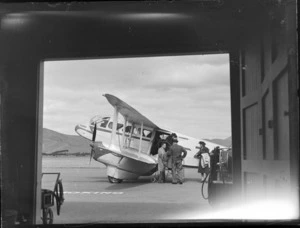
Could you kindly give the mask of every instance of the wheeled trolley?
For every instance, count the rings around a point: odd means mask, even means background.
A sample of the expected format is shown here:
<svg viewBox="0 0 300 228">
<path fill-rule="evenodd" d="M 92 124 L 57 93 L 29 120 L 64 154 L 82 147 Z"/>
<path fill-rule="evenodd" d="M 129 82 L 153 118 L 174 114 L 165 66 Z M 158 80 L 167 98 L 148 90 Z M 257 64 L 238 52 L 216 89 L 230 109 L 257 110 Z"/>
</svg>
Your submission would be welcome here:
<svg viewBox="0 0 300 228">
<path fill-rule="evenodd" d="M 52 177 L 53 181 L 49 181 L 47 182 L 48 186 L 55 185 L 54 186 L 53 190 L 47 189 L 42 189 L 42 191 L 41 198 L 42 196 L 41 203 L 42 216 L 41 218 L 43 222 L 43 224 L 53 224 L 53 212 L 51 208 L 53 205 L 54 207 L 54 201 L 56 201 L 57 216 L 58 215 L 60 215 L 60 210 L 62 203 L 63 205 L 64 199 L 63 188 L 62 181 L 60 178 L 60 173 L 42 173 L 42 180 L 43 182 L 43 177 Z"/>
</svg>

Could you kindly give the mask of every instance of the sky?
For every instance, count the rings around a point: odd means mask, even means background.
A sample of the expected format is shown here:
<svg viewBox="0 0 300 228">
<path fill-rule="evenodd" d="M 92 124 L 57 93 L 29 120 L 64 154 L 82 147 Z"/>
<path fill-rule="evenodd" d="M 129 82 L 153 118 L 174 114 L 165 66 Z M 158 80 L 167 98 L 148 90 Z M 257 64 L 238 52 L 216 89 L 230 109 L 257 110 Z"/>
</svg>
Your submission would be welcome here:
<svg viewBox="0 0 300 228">
<path fill-rule="evenodd" d="M 53 61 L 44 61 L 44 112 L 43 127 L 62 133 L 70 135 L 76 135 L 75 128 L 76 124 L 86 124 L 94 115 L 113 116 L 113 108 L 103 95 L 107 93 L 116 96 L 134 108 L 160 127 L 184 134 L 199 139 L 224 139 L 231 136 L 231 124 L 229 70 L 229 54 L 219 54 L 217 55 L 195 55 L 152 57 L 96 59 Z"/>
</svg>

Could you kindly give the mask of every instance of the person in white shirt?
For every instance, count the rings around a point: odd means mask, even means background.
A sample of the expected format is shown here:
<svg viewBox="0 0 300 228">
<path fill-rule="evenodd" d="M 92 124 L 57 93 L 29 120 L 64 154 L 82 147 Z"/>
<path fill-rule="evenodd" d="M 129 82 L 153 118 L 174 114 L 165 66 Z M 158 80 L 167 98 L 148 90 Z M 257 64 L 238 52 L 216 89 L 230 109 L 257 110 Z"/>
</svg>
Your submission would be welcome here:
<svg viewBox="0 0 300 228">
<path fill-rule="evenodd" d="M 158 166 L 159 178 L 158 183 L 164 183 L 165 181 L 165 168 L 164 161 L 166 150 L 165 152 L 166 147 L 166 143 L 164 141 L 161 145 L 161 146 L 158 151 Z"/>
</svg>

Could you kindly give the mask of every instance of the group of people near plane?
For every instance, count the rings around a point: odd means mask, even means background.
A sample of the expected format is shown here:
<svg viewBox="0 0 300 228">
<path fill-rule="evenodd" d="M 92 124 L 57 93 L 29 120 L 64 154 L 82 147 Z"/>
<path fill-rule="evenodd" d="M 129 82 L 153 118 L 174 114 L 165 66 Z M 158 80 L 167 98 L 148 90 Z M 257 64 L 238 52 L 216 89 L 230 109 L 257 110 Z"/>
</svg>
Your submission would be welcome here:
<svg viewBox="0 0 300 228">
<path fill-rule="evenodd" d="M 159 174 L 158 183 L 166 183 L 165 172 L 168 169 L 172 169 L 172 184 L 183 184 L 184 173 L 183 172 L 183 165 L 182 163 L 188 152 L 182 146 L 178 145 L 177 134 L 173 133 L 167 137 L 166 140 L 162 141 L 159 149 L 158 150 L 158 170 Z M 210 161 L 209 148 L 205 147 L 206 143 L 200 140 L 200 150 L 196 153 L 194 157 L 199 159 L 199 164 L 198 171 L 201 175 L 201 181 L 204 181 L 206 176 L 210 173 Z"/>
</svg>

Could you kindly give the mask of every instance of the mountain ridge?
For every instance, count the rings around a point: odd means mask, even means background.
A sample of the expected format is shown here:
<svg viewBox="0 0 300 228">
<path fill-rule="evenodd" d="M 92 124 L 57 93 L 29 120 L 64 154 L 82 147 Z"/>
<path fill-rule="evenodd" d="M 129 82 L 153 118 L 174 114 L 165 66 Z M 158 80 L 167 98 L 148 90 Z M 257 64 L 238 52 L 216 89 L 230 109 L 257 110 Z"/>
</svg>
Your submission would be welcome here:
<svg viewBox="0 0 300 228">
<path fill-rule="evenodd" d="M 232 137 L 231 136 L 224 139 L 216 139 L 218 138 L 214 139 L 204 139 L 206 140 L 214 143 L 219 144 L 226 147 L 231 147 L 232 143 Z"/>
<path fill-rule="evenodd" d="M 43 152 L 41 152 L 45 155 L 70 155 L 72 154 L 77 155 L 81 154 L 82 155 L 86 155 L 90 153 L 90 141 L 80 136 L 72 135 L 68 135 L 61 133 L 45 128 L 43 130 Z"/>
</svg>

